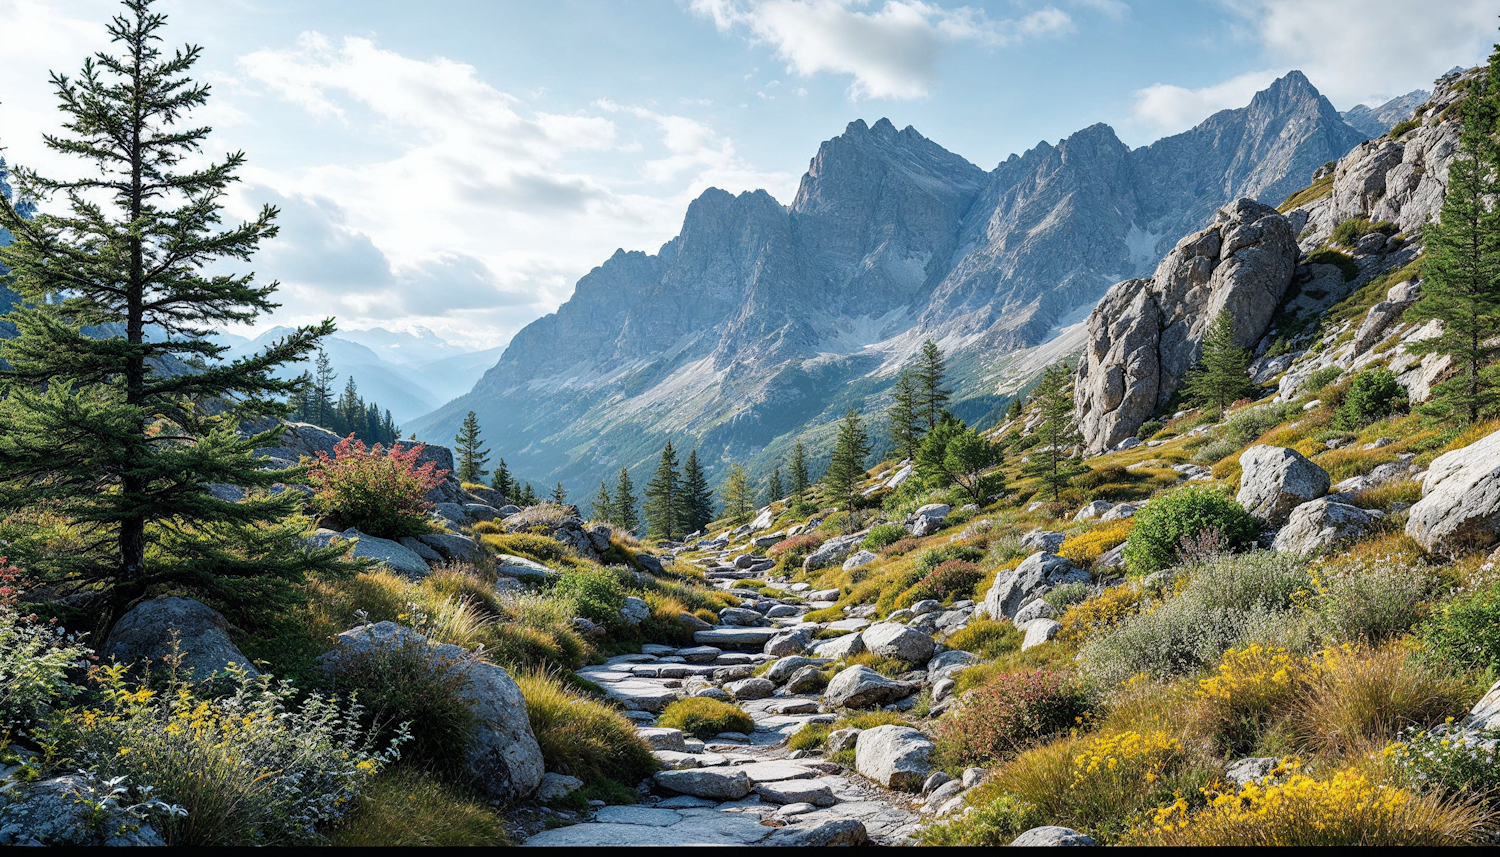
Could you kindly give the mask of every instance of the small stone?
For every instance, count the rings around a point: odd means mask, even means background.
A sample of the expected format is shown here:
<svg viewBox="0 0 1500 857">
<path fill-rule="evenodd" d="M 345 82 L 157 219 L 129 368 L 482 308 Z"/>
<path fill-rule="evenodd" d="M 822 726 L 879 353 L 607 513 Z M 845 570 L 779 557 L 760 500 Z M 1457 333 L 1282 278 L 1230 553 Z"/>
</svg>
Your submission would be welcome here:
<svg viewBox="0 0 1500 857">
<path fill-rule="evenodd" d="M 929 795 L 939 787 L 952 781 L 952 777 L 942 771 L 938 771 L 929 776 L 924 782 L 921 789 L 922 795 Z"/>
<path fill-rule="evenodd" d="M 753 677 L 727 683 L 724 687 L 736 701 L 749 701 L 767 698 L 775 692 L 775 685 L 767 679 L 758 677 Z"/>
<path fill-rule="evenodd" d="M 1092 846 L 1097 845 L 1092 838 L 1069 828 L 1058 826 L 1042 826 L 1025 831 L 1011 843 L 1011 847 L 1064 846 Z"/>
<path fill-rule="evenodd" d="M 636 728 L 637 735 L 653 750 L 664 750 L 680 752 L 686 752 L 685 735 L 681 730 L 661 727 Z"/>
<path fill-rule="evenodd" d="M 825 747 L 831 754 L 855 748 L 859 734 L 862 730 L 851 727 L 832 731 L 825 740 Z"/>
</svg>

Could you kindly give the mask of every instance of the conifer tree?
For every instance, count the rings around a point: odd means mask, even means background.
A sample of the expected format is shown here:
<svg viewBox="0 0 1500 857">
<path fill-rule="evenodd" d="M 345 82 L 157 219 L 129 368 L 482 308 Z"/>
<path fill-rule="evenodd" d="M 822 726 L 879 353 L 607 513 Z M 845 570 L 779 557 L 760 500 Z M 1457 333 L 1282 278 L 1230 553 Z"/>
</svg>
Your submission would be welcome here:
<svg viewBox="0 0 1500 857">
<path fill-rule="evenodd" d="M 455 448 L 458 453 L 457 479 L 462 483 L 478 483 L 489 471 L 483 467 L 488 461 L 488 450 L 484 448 L 480 435 L 481 431 L 476 413 L 471 410 L 467 414 L 455 439 Z"/>
<path fill-rule="evenodd" d="M 324 427 L 329 426 L 333 413 L 333 384 L 338 378 L 332 367 L 331 360 L 321 348 L 318 350 L 313 379 L 313 391 L 312 406 L 309 410 L 309 418 L 314 424 Z"/>
<path fill-rule="evenodd" d="M 1438 318 L 1444 323 L 1441 335 L 1406 345 L 1411 354 L 1447 354 L 1459 372 L 1433 389 L 1430 400 L 1421 407 L 1422 413 L 1470 424 L 1500 412 L 1500 368 L 1494 365 L 1500 346 L 1490 341 L 1500 333 L 1500 214 L 1494 201 L 1500 190 L 1500 162 L 1494 141 L 1500 85 L 1494 77 L 1500 51 L 1491 56 L 1491 73 L 1475 78 L 1462 105 L 1463 128 L 1455 155 L 1449 165 L 1447 189 L 1439 220 L 1424 229 L 1425 251 L 1422 260 L 1422 295 L 1411 311 L 1411 316 L 1424 319 Z"/>
<path fill-rule="evenodd" d="M 767 487 L 767 493 L 765 505 L 769 506 L 785 497 L 785 491 L 780 467 L 779 466 L 774 469 L 768 478 Z"/>
<path fill-rule="evenodd" d="M 614 522 L 621 528 L 633 533 L 638 531 L 641 523 L 637 510 L 637 499 L 634 494 L 635 488 L 626 468 L 622 468 L 613 499 L 613 509 L 616 515 Z"/>
<path fill-rule="evenodd" d="M 754 510 L 753 494 L 748 477 L 740 465 L 732 463 L 722 492 L 725 512 L 735 526 L 747 522 Z"/>
<path fill-rule="evenodd" d="M 550 497 L 552 501 L 560 505 L 565 504 L 568 494 L 560 480 L 552 489 Z"/>
<path fill-rule="evenodd" d="M 811 487 L 804 444 L 799 440 L 795 443 L 791 464 L 791 494 L 793 510 L 800 513 L 806 509 L 808 493 Z"/>
<path fill-rule="evenodd" d="M 491 477 L 491 487 L 510 500 L 515 500 L 512 495 L 516 488 L 504 459 L 500 458 Z"/>
<path fill-rule="evenodd" d="M 681 525 L 685 500 L 677 457 L 672 445 L 669 440 L 663 448 L 658 469 L 645 490 L 645 515 L 649 534 L 674 541 L 682 532 Z"/>
<path fill-rule="evenodd" d="M 1225 409 L 1235 401 L 1253 395 L 1255 389 L 1247 374 L 1252 357 L 1250 350 L 1235 347 L 1234 341 L 1236 333 L 1233 315 L 1227 310 L 1222 310 L 1205 333 L 1199 365 L 1190 372 L 1185 386 L 1190 399 L 1211 411 L 1216 421 L 1222 418 Z"/>
<path fill-rule="evenodd" d="M 1040 441 L 1030 450 L 1031 464 L 1025 469 L 1028 475 L 1039 476 L 1054 502 L 1059 500 L 1062 491 L 1077 472 L 1072 448 L 1083 440 L 1075 421 L 1073 398 L 1067 387 L 1071 374 L 1065 364 L 1056 364 L 1046 368 L 1032 395 L 1040 421 L 1034 430 Z"/>
<path fill-rule="evenodd" d="M 519 505 L 526 507 L 533 506 L 538 504 L 538 498 L 531 484 L 527 481 L 520 493 L 521 498 Z"/>
<path fill-rule="evenodd" d="M 597 520 L 605 521 L 613 524 L 617 522 L 617 515 L 614 507 L 614 503 L 606 483 L 601 479 L 600 490 L 593 501 L 591 517 Z"/>
<path fill-rule="evenodd" d="M 715 518 L 713 494 L 705 474 L 699 464 L 695 449 L 690 452 L 684 467 L 682 480 L 683 500 L 681 507 L 680 529 L 685 534 L 699 531 L 708 526 Z"/>
<path fill-rule="evenodd" d="M 921 394 L 916 379 L 910 371 L 902 373 L 892 391 L 893 402 L 888 412 L 889 436 L 899 455 L 908 459 L 914 459 L 920 447 L 923 429 L 920 421 L 918 399 Z"/>
<path fill-rule="evenodd" d="M 34 561 L 31 570 L 61 594 L 86 590 L 106 595 L 117 607 L 156 588 L 188 588 L 221 602 L 274 609 L 308 571 L 340 569 L 334 549 L 306 551 L 298 492 L 253 491 L 240 503 L 218 499 L 206 488 L 212 482 L 262 490 L 291 476 L 261 469 L 252 450 L 278 444 L 281 427 L 243 438 L 236 431 L 243 421 L 289 414 L 285 401 L 303 381 L 277 378 L 277 370 L 306 358 L 333 328 L 332 321 L 297 329 L 256 355 L 228 362 L 210 334 L 217 327 L 248 323 L 275 307 L 276 283 L 257 285 L 252 276 L 203 271 L 249 259 L 263 239 L 274 237 L 276 210 L 265 206 L 252 221 L 221 229 L 222 199 L 246 159 L 238 152 L 212 164 L 196 158 L 211 130 L 184 123 L 209 98 L 209 88 L 187 77 L 201 50 L 190 45 L 165 55 L 159 46 L 165 17 L 151 10 L 151 0 L 129 0 L 107 28 L 117 51 L 88 58 L 77 78 L 54 74 L 51 82 L 66 118 L 63 134 L 43 137 L 53 152 L 78 158 L 87 171 L 79 180 L 55 180 L 17 170 L 18 195 L 44 205 L 33 219 L 9 202 L 0 203 L 0 224 L 15 240 L 0 251 L 12 287 L 24 300 L 5 317 L 17 331 L 0 349 L 0 513 L 43 508 L 72 527 L 73 544 Z M 177 359 L 202 367 L 191 373 L 167 374 L 158 367 Z M 91 338 L 82 328 L 117 324 L 119 335 Z"/>
<path fill-rule="evenodd" d="M 946 376 L 946 370 L 944 356 L 936 344 L 930 339 L 924 342 L 920 359 L 916 369 L 917 395 L 915 402 L 918 420 L 925 422 L 925 429 L 930 430 L 936 426 L 951 396 L 951 391 L 943 386 Z"/>
<path fill-rule="evenodd" d="M 855 510 L 859 497 L 857 489 L 866 472 L 866 461 L 870 452 L 870 444 L 857 412 L 851 409 L 841 423 L 825 480 L 831 494 L 850 512 Z"/>
<path fill-rule="evenodd" d="M 1020 397 L 1016 397 L 1011 403 L 1007 411 L 1006 416 L 1006 421 L 1012 421 L 1021 417 L 1023 413 L 1023 405 Z"/>
</svg>

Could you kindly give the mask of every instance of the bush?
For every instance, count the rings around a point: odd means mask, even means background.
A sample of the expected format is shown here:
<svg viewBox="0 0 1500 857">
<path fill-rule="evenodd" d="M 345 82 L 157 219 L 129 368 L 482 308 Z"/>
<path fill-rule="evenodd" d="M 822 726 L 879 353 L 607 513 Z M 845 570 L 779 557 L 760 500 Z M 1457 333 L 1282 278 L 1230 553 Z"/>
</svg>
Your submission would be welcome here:
<svg viewBox="0 0 1500 857">
<path fill-rule="evenodd" d="M 1313 605 L 1319 614 L 1319 630 L 1328 638 L 1341 641 L 1378 643 L 1406 633 L 1422 620 L 1425 604 L 1434 584 L 1432 571 L 1422 563 L 1404 561 L 1401 557 L 1385 556 L 1371 560 L 1357 559 L 1320 568 L 1317 575 L 1318 595 Z"/>
<path fill-rule="evenodd" d="M 1397 383 L 1395 374 L 1388 369 L 1378 367 L 1360 373 L 1353 378 L 1335 415 L 1334 427 L 1348 431 L 1355 431 L 1374 421 L 1393 414 L 1404 407 L 1408 399 L 1404 388 Z"/>
<path fill-rule="evenodd" d="M 966 766 L 993 762 L 1010 756 L 1053 735 L 1077 726 L 1087 710 L 1086 697 L 1070 677 L 1046 670 L 1036 670 L 1000 676 L 966 693 L 958 707 L 944 715 L 937 725 L 935 739 L 939 759 L 944 767 Z"/>
<path fill-rule="evenodd" d="M 1135 614 L 1141 608 L 1144 598 L 1140 590 L 1130 585 L 1117 585 L 1106 589 L 1096 597 L 1085 600 L 1068 608 L 1060 619 L 1061 626 L 1055 639 L 1064 643 L 1081 644 L 1100 631 L 1114 625 Z"/>
<path fill-rule="evenodd" d="M 1395 647 L 1373 650 L 1339 647 L 1322 652 L 1322 666 L 1297 712 L 1297 732 L 1302 745 L 1326 752 L 1352 752 L 1375 742 L 1377 746 L 1396 739 L 1402 731 L 1420 729 L 1442 721 L 1445 716 L 1463 712 L 1468 695 L 1467 683 L 1450 676 L 1446 671 L 1421 663 Z"/>
<path fill-rule="evenodd" d="M 1137 432 L 1136 437 L 1143 441 L 1149 440 L 1166 426 L 1166 423 L 1161 420 L 1155 419 L 1144 422 Z"/>
<path fill-rule="evenodd" d="M 601 702 L 580 695 L 565 686 L 557 679 L 540 671 L 515 676 L 526 702 L 531 728 L 539 743 L 548 771 L 575 776 L 592 785 L 607 780 L 629 788 L 661 767 L 648 747 L 638 736 L 632 724 L 613 708 Z"/>
<path fill-rule="evenodd" d="M 1018 651 L 1024 635 L 1011 623 L 985 618 L 976 618 L 967 625 L 951 635 L 945 642 L 950 648 L 979 654 L 988 659 L 992 659 L 1006 653 Z"/>
<path fill-rule="evenodd" d="M 1274 722 L 1284 717 L 1291 706 L 1308 688 L 1313 672 L 1307 659 L 1291 654 L 1285 649 L 1253 644 L 1240 649 L 1231 649 L 1225 652 L 1215 675 L 1201 680 L 1195 693 L 1197 718 L 1219 747 L 1235 758 L 1251 752 L 1267 728 Z"/>
<path fill-rule="evenodd" d="M 1084 600 L 1088 597 L 1089 591 L 1088 585 L 1080 582 L 1063 583 L 1043 594 L 1043 600 L 1057 610 L 1064 610 L 1068 607 Z"/>
<path fill-rule="evenodd" d="M 957 598 L 966 598 L 986 574 L 972 562 L 953 559 L 944 561 L 917 583 L 901 594 L 894 603 L 897 608 L 907 607 L 919 601 L 931 599 L 941 601 Z"/>
<path fill-rule="evenodd" d="M 1414 791 L 1430 792 L 1464 801 L 1482 801 L 1493 810 L 1500 801 L 1500 744 L 1491 740 L 1458 734 L 1443 725 L 1431 731 L 1413 731 L 1402 736 L 1403 740 L 1389 745 L 1382 754 L 1388 774 L 1398 783 Z"/>
<path fill-rule="evenodd" d="M 1315 394 L 1337 380 L 1343 374 L 1343 370 L 1337 366 L 1331 365 L 1319 369 L 1309 374 L 1300 389 L 1302 392 Z"/>
<path fill-rule="evenodd" d="M 1310 254 L 1307 259 L 1307 264 L 1323 264 L 1332 265 L 1339 268 L 1346 282 L 1352 281 L 1357 278 L 1359 273 L 1358 266 L 1350 256 L 1333 249 L 1323 249 Z"/>
<path fill-rule="evenodd" d="M 573 614 L 601 625 L 619 624 L 619 610 L 624 606 L 626 596 L 623 586 L 617 576 L 606 570 L 595 568 L 583 568 L 562 574 L 552 593 L 573 606 Z"/>
<path fill-rule="evenodd" d="M 909 532 L 902 525 L 889 523 L 873 526 L 862 543 L 862 547 L 874 551 L 878 551 L 907 537 Z"/>
<path fill-rule="evenodd" d="M 409 769 L 399 769 L 374 781 L 361 796 L 358 806 L 331 835 L 331 845 L 342 847 L 470 847 L 511 845 L 502 818 L 482 800 L 425 773 Z"/>
<path fill-rule="evenodd" d="M 1500 670 L 1500 582 L 1469 594 L 1457 597 L 1447 603 L 1425 623 L 1420 634 L 1427 658 L 1432 662 L 1463 670 Z"/>
<path fill-rule="evenodd" d="M 1353 247 L 1360 239 L 1369 234 L 1377 232 L 1387 235 L 1391 235 L 1397 233 L 1397 227 L 1388 221 L 1382 221 L 1374 223 L 1363 217 L 1355 217 L 1344 221 L 1335 226 L 1331 235 L 1331 240 L 1338 244 L 1348 247 Z"/>
<path fill-rule="evenodd" d="M 1127 567 L 1132 574 L 1144 574 L 1169 567 L 1177 561 L 1183 541 L 1215 530 L 1228 548 L 1237 548 L 1253 542 L 1258 532 L 1258 525 L 1245 509 L 1218 489 L 1189 485 L 1153 500 L 1136 513 L 1124 553 Z"/>
<path fill-rule="evenodd" d="M 880 551 L 881 555 L 889 557 L 901 556 L 914 550 L 921 545 L 921 540 L 911 537 L 906 537 L 892 543 Z"/>
<path fill-rule="evenodd" d="M 288 682 L 275 683 L 268 675 L 250 679 L 241 671 L 231 673 L 232 688 L 225 696 L 201 697 L 173 671 L 161 693 L 126 685 L 124 665 L 96 667 L 90 674 L 100 690 L 96 707 L 62 712 L 49 722 L 42 744 L 52 767 L 88 770 L 105 779 L 119 777 L 136 787 L 150 786 L 154 797 L 186 809 L 186 815 L 168 817 L 161 825 L 170 845 L 270 845 L 320 842 L 318 827 L 334 823 L 356 806 L 360 793 L 395 755 L 402 736 L 377 753 L 363 727 L 360 707 L 313 695 L 301 697 Z"/>
<path fill-rule="evenodd" d="M 828 537 L 825 533 L 805 533 L 785 539 L 771 546 L 767 551 L 767 556 L 778 560 L 783 567 L 800 566 L 805 558 L 819 548 Z"/>
<path fill-rule="evenodd" d="M 927 826 L 916 834 L 917 843 L 926 846 L 1008 846 L 1023 832 L 1046 823 L 1036 806 L 1008 794 L 1003 794 L 995 799 L 974 807 L 957 818 Z"/>
<path fill-rule="evenodd" d="M 68 680 L 68 673 L 80 665 L 91 652 L 79 644 L 76 638 L 34 616 L 20 616 L 16 608 L 21 573 L 0 556 L 0 678 L 0 738 L 26 728 L 56 705 L 70 701 L 80 690 Z"/>
<path fill-rule="evenodd" d="M 1088 568 L 1104 553 L 1125 542 L 1134 526 L 1134 518 L 1126 518 L 1100 524 L 1091 530 L 1068 538 L 1057 553 L 1081 568 Z"/>
<path fill-rule="evenodd" d="M 448 471 L 435 471 L 435 463 L 416 464 L 426 446 L 420 444 L 407 448 L 397 444 L 387 451 L 379 445 L 368 449 L 351 435 L 336 444 L 333 457 L 322 451 L 308 470 L 308 477 L 315 490 L 311 503 L 322 513 L 334 517 L 340 524 L 380 538 L 394 539 L 431 532 L 428 516 L 433 505 L 424 499 L 425 495 L 440 484 Z"/>
<path fill-rule="evenodd" d="M 946 545 L 946 546 L 925 551 L 918 559 L 915 568 L 924 575 L 931 573 L 941 565 L 949 561 L 957 560 L 969 563 L 977 563 L 984 558 L 984 551 L 969 545 Z"/>
<path fill-rule="evenodd" d="M 556 564 L 565 562 L 576 558 L 572 551 L 560 542 L 547 536 L 527 533 L 514 533 L 498 535 L 481 535 L 480 541 L 496 553 L 520 556 L 544 564 Z"/>
<path fill-rule="evenodd" d="M 704 697 L 692 697 L 673 701 L 658 718 L 656 726 L 678 729 L 699 739 L 707 739 L 724 732 L 737 732 L 747 734 L 754 730 L 754 720 L 735 704 Z"/>
</svg>

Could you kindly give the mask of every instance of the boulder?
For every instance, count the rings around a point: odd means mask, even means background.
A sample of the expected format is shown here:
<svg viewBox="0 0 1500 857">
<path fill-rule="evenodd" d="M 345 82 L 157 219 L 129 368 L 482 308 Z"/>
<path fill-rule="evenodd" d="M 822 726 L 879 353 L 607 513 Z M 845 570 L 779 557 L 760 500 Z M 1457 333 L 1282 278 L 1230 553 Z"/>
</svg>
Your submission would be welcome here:
<svg viewBox="0 0 1500 857">
<path fill-rule="evenodd" d="M 1025 831 L 1011 843 L 1011 847 L 1085 846 L 1095 846 L 1096 842 L 1090 837 L 1069 828 L 1058 826 L 1042 826 Z"/>
<path fill-rule="evenodd" d="M 400 544 L 413 552 L 426 562 L 440 562 L 444 560 L 444 556 L 435 549 L 419 539 L 405 535 L 398 540 Z"/>
<path fill-rule="evenodd" d="M 755 785 L 754 790 L 764 801 L 782 805 L 798 803 L 807 803 L 817 807 L 829 807 L 835 804 L 836 800 L 829 785 L 818 780 L 784 780 L 772 783 L 763 783 Z"/>
<path fill-rule="evenodd" d="M 723 626 L 694 632 L 693 639 L 696 644 L 702 646 L 711 646 L 723 649 L 761 649 L 768 641 L 779 633 L 777 629 L 760 627 L 743 627 Z"/>
<path fill-rule="evenodd" d="M 99 653 L 104 659 L 129 664 L 145 661 L 154 669 L 159 669 L 165 659 L 173 654 L 174 640 L 183 670 L 196 682 L 225 673 L 232 663 L 242 668 L 252 677 L 260 674 L 230 640 L 230 626 L 221 614 L 196 600 L 173 596 L 161 596 L 136 605 L 115 624 Z"/>
<path fill-rule="evenodd" d="M 682 657 L 685 662 L 692 664 L 703 664 L 712 663 L 723 651 L 713 646 L 695 646 L 680 649 L 676 651 L 677 656 Z M 707 627 L 706 623 L 701 623 L 701 620 L 696 620 Z"/>
<path fill-rule="evenodd" d="M 865 666 L 851 666 L 837 673 L 825 689 L 824 698 L 830 705 L 851 708 L 863 708 L 886 704 L 905 698 L 915 691 L 915 686 L 908 682 L 889 679 Z"/>
<path fill-rule="evenodd" d="M 825 741 L 825 747 L 829 753 L 836 753 L 855 748 L 858 737 L 862 730 L 854 727 L 848 727 L 831 732 Z"/>
<path fill-rule="evenodd" d="M 837 819 L 823 822 L 811 827 L 788 827 L 775 831 L 760 844 L 772 847 L 800 848 L 805 847 L 837 847 L 866 845 L 870 839 L 863 823 L 856 819 Z"/>
<path fill-rule="evenodd" d="M 1113 508 L 1114 504 L 1101 500 L 1096 500 L 1087 504 L 1078 511 L 1073 519 L 1075 523 L 1101 518 Z"/>
<path fill-rule="evenodd" d="M 883 725 L 861 731 L 856 742 L 855 768 L 862 775 L 889 789 L 914 792 L 919 790 L 931 771 L 930 757 L 935 746 L 915 728 L 893 725 Z"/>
<path fill-rule="evenodd" d="M 353 529 L 345 531 L 343 535 L 352 541 L 354 546 L 350 554 L 351 558 L 371 560 L 397 573 L 409 577 L 420 578 L 430 574 L 431 568 L 423 558 L 399 542 L 372 536 Z"/>
<path fill-rule="evenodd" d="M 1484 697 L 1472 707 L 1462 725 L 1466 728 L 1472 730 L 1492 730 L 1500 728 L 1500 682 L 1496 682 L 1490 688 Z"/>
<path fill-rule="evenodd" d="M 993 619 L 1013 618 L 1022 606 L 1060 584 L 1071 582 L 1090 582 L 1092 577 L 1089 573 L 1075 568 L 1068 560 L 1050 553 L 1038 552 L 1028 557 L 1013 570 L 1001 572 L 986 594 L 982 609 Z"/>
<path fill-rule="evenodd" d="M 1089 316 L 1085 344 L 1076 374 L 1074 400 L 1085 445 L 1090 452 L 1101 453 L 1132 437 L 1151 416 L 1168 403 L 1197 359 L 1205 331 L 1223 309 L 1236 318 L 1236 347 L 1251 348 L 1261 339 L 1295 272 L 1299 250 L 1290 221 L 1272 208 L 1247 198 L 1221 207 L 1206 230 L 1184 237 L 1157 267 L 1152 278 L 1126 280 L 1111 287 Z"/>
<path fill-rule="evenodd" d="M 799 654 L 807 650 L 813 640 L 811 628 L 801 627 L 780 633 L 767 642 L 762 650 L 764 654 L 774 657 L 780 657 Z"/>
<path fill-rule="evenodd" d="M 541 802 L 546 803 L 562 800 L 585 785 L 584 781 L 576 777 L 549 772 L 544 775 L 534 795 L 535 799 Z"/>
<path fill-rule="evenodd" d="M 1225 777 L 1226 781 L 1237 786 L 1242 786 L 1254 782 L 1258 782 L 1271 773 L 1279 763 L 1279 759 L 1275 757 L 1252 757 L 1238 760 L 1230 764 L 1226 770 Z"/>
<path fill-rule="evenodd" d="M 1020 546 L 1024 549 L 1031 551 L 1042 551 L 1055 554 L 1062 546 L 1067 538 L 1066 533 L 1054 531 L 1046 531 L 1038 529 L 1027 533 L 1021 538 Z"/>
<path fill-rule="evenodd" d="M 661 727 L 640 727 L 636 729 L 637 734 L 651 750 L 686 752 L 686 740 L 685 733 L 678 729 Z"/>
<path fill-rule="evenodd" d="M 1017 628 L 1023 628 L 1033 621 L 1040 619 L 1050 619 L 1055 618 L 1057 610 L 1043 599 L 1038 598 L 1028 602 L 1018 610 L 1013 620 Z"/>
<path fill-rule="evenodd" d="M 869 550 L 861 549 L 847 558 L 842 565 L 842 570 L 849 571 L 870 564 L 880 557 Z"/>
<path fill-rule="evenodd" d="M 790 694 L 809 694 L 819 692 L 827 685 L 821 669 L 817 666 L 804 666 L 795 671 L 788 679 L 785 684 L 785 691 Z"/>
<path fill-rule="evenodd" d="M 733 626 L 750 627 L 764 626 L 769 624 L 761 613 L 752 609 L 736 607 L 727 607 L 720 610 L 719 619 L 725 625 Z"/>
<path fill-rule="evenodd" d="M 909 663 L 921 665 L 926 664 L 934 652 L 935 644 L 931 637 L 901 624 L 889 622 L 870 626 L 860 633 L 864 649 L 882 657 L 898 659 Z"/>
<path fill-rule="evenodd" d="M 752 785 L 750 779 L 743 770 L 727 767 L 659 771 L 653 779 L 657 786 L 669 792 L 718 801 L 730 801 L 739 800 L 751 794 Z"/>
<path fill-rule="evenodd" d="M 444 557 L 451 561 L 462 562 L 471 560 L 477 549 L 476 541 L 466 536 L 454 534 L 441 533 L 439 534 L 425 534 L 418 537 L 421 542 L 434 549 Z"/>
<path fill-rule="evenodd" d="M 1379 511 L 1367 510 L 1325 497 L 1296 507 L 1273 541 L 1272 549 L 1277 552 L 1310 555 L 1337 544 L 1359 538 L 1375 522 L 1385 516 Z"/>
<path fill-rule="evenodd" d="M 1101 522 L 1106 522 L 1133 517 L 1139 507 L 1135 504 L 1129 503 L 1121 503 L 1115 505 L 1106 512 L 1100 518 Z"/>
<path fill-rule="evenodd" d="M 678 615 L 678 622 L 692 632 L 711 630 L 714 626 L 691 613 L 683 612 Z"/>
<path fill-rule="evenodd" d="M 1053 639 L 1061 628 L 1061 623 L 1051 619 L 1041 618 L 1033 621 L 1025 626 L 1025 635 L 1021 647 L 1021 651 L 1026 651 Z"/>
<path fill-rule="evenodd" d="M 927 663 L 927 681 L 934 682 L 952 676 L 966 668 L 979 660 L 978 656 L 970 652 L 959 650 L 947 650 L 936 655 Z"/>
<path fill-rule="evenodd" d="M 650 617 L 651 611 L 649 603 L 639 597 L 627 596 L 624 603 L 619 612 L 622 621 L 631 626 L 635 626 L 640 624 Z"/>
<path fill-rule="evenodd" d="M 1445 453 L 1434 460 L 1429 468 L 1421 477 L 1423 496 L 1409 511 L 1406 533 L 1430 551 L 1450 555 L 1491 546 L 1500 541 L 1500 432 L 1495 432 L 1465 447 Z"/>
<path fill-rule="evenodd" d="M 389 621 L 360 626 L 337 635 L 337 648 L 318 659 L 323 669 L 337 687 L 337 676 L 357 660 L 399 647 L 406 649 L 409 656 L 425 658 L 429 668 L 443 675 L 463 678 L 458 694 L 468 705 L 473 719 L 466 749 L 466 773 L 493 799 L 508 801 L 527 797 L 537 789 L 545 771 L 540 747 L 531 731 L 526 704 L 519 687 L 502 667 L 477 659 L 459 646 L 430 643 L 423 635 Z"/>
<path fill-rule="evenodd" d="M 737 701 L 750 701 L 764 699 L 771 696 L 775 691 L 775 684 L 769 680 L 761 677 L 752 677 L 726 683 L 723 688 Z"/>
<path fill-rule="evenodd" d="M 1248 449 L 1238 458 L 1243 474 L 1236 500 L 1250 513 L 1269 526 L 1278 527 L 1285 523 L 1295 507 L 1326 495 L 1330 485 L 1328 473 L 1296 451 L 1288 448 L 1257 444 Z"/>
<path fill-rule="evenodd" d="M 813 570 L 827 567 L 840 562 L 851 553 L 864 538 L 864 534 L 854 534 L 832 538 L 825 542 L 816 550 L 805 559 L 802 566 L 804 570 Z"/>
<path fill-rule="evenodd" d="M 859 654 L 865 650 L 860 633 L 856 632 L 815 643 L 813 647 L 813 652 L 817 657 L 835 661 L 844 659 Z"/>
<path fill-rule="evenodd" d="M 771 507 L 768 506 L 760 511 L 756 518 L 749 525 L 750 532 L 756 532 L 770 528 L 775 520 L 776 516 Z"/>
<path fill-rule="evenodd" d="M 783 683 L 790 678 L 792 674 L 803 667 L 812 666 L 821 666 L 827 663 L 826 659 L 804 657 L 795 655 L 793 656 L 783 657 L 771 663 L 771 664 L 761 676 L 777 684 Z"/>
<path fill-rule="evenodd" d="M 149 823 L 143 823 L 122 807 L 106 782 L 84 773 L 75 773 L 37 782 L 29 786 L 17 797 L 15 791 L 9 794 L 10 801 L 0 809 L 0 846 L 166 846 L 159 831 Z"/>
<path fill-rule="evenodd" d="M 556 576 L 556 572 L 546 566 L 527 558 L 502 553 L 496 556 L 496 571 L 500 574 L 505 576 L 523 579 L 529 578 L 536 579 L 550 578 Z"/>
<path fill-rule="evenodd" d="M 886 484 L 888 488 L 893 489 L 898 488 L 911 478 L 914 473 L 914 466 L 909 464 L 897 470 L 889 479 Z"/>
</svg>

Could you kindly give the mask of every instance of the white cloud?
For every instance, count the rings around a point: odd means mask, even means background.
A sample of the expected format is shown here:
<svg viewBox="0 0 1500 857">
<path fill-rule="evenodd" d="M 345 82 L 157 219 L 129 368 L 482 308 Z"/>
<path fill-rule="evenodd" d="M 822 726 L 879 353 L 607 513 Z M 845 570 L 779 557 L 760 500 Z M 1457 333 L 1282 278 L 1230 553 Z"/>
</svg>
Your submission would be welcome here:
<svg viewBox="0 0 1500 857">
<path fill-rule="evenodd" d="M 1245 106 L 1255 94 L 1276 79 L 1277 73 L 1273 71 L 1255 71 L 1242 74 L 1216 85 L 1195 89 L 1166 84 L 1156 84 L 1136 92 L 1131 111 L 1129 124 L 1149 134 L 1151 139 L 1185 130 L 1201 122 L 1211 114 L 1220 110 Z"/>
<path fill-rule="evenodd" d="M 804 77 L 825 73 L 851 76 L 850 99 L 871 98 L 911 99 L 925 97 L 937 79 L 937 62 L 947 48 L 962 41 L 991 46 L 1011 45 L 1023 39 L 1058 35 L 1074 30 L 1071 17 L 1050 5 L 1016 20 L 990 20 L 983 10 L 965 6 L 952 9 L 920 0 L 888 0 L 876 10 L 862 11 L 870 3 L 858 0 L 693 0 L 692 9 L 724 32 L 745 29 L 753 40 L 772 46 L 791 72 Z"/>
<path fill-rule="evenodd" d="M 1121 0 L 1073 0 L 1074 5 L 1089 9 L 1115 21 L 1123 20 L 1129 15 L 1130 9 L 1129 5 Z"/>
</svg>

